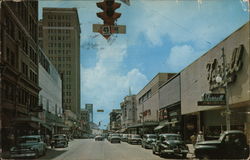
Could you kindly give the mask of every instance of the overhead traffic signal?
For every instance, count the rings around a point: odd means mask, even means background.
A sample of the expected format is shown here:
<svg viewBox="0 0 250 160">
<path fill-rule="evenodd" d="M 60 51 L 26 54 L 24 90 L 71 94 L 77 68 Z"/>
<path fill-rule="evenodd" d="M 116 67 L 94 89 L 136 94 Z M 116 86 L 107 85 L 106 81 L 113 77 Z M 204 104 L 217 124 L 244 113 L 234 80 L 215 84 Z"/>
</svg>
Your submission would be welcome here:
<svg viewBox="0 0 250 160">
<path fill-rule="evenodd" d="M 103 0 L 105 1 L 96 3 L 97 7 L 102 9 L 104 11 L 102 12 L 97 13 L 97 16 L 103 20 L 104 21 L 104 25 L 115 25 L 115 21 L 121 16 L 121 13 L 116 13 L 115 10 L 119 8 L 120 8 L 121 4 L 120 3 L 116 3 L 115 0 Z"/>
</svg>

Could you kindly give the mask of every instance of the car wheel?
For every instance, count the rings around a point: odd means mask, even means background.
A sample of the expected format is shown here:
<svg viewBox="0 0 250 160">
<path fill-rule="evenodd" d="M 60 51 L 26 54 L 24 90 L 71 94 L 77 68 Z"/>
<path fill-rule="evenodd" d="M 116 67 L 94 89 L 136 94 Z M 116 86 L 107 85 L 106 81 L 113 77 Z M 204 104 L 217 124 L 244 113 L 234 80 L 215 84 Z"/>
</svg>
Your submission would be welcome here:
<svg viewBox="0 0 250 160">
<path fill-rule="evenodd" d="M 156 154 L 155 149 L 155 147 L 153 147 L 152 150 L 153 154 Z"/>
<path fill-rule="evenodd" d="M 207 155 L 202 155 L 204 156 L 200 159 L 205 160 L 209 160 L 211 158 Z"/>
<path fill-rule="evenodd" d="M 39 151 L 37 150 L 36 149 L 34 158 L 37 159 L 39 156 Z"/>
<path fill-rule="evenodd" d="M 159 149 L 158 154 L 161 158 L 163 155 L 163 154 L 161 150 L 162 149 Z"/>
<path fill-rule="evenodd" d="M 187 154 L 185 153 L 183 154 L 182 155 L 182 159 L 186 159 L 187 158 Z"/>
</svg>

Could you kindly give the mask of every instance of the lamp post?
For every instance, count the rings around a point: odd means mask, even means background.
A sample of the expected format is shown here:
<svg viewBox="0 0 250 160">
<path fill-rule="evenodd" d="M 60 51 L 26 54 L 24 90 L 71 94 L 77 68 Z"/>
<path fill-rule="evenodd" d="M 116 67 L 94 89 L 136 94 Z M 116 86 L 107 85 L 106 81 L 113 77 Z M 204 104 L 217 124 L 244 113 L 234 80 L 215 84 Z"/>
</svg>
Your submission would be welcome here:
<svg viewBox="0 0 250 160">
<path fill-rule="evenodd" d="M 228 90 L 227 84 L 226 73 L 226 64 L 225 59 L 224 48 L 222 48 L 222 54 L 223 62 L 222 66 L 223 68 L 223 77 L 222 77 L 219 75 L 217 75 L 216 80 L 217 83 L 222 83 L 222 85 L 224 89 L 225 94 L 226 108 L 225 114 L 226 116 L 226 129 L 227 131 L 230 130 L 231 123 L 230 120 L 230 116 L 231 112 L 229 106 Z"/>
</svg>

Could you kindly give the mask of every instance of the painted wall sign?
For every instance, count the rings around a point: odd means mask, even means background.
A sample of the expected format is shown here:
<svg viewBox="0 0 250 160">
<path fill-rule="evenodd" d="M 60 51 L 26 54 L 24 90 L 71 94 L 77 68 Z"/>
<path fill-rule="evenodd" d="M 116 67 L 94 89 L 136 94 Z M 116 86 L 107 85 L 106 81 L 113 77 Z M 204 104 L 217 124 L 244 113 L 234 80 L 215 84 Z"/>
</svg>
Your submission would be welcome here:
<svg viewBox="0 0 250 160">
<path fill-rule="evenodd" d="M 207 80 L 209 81 L 209 89 L 212 91 L 218 88 L 223 87 L 228 84 L 231 83 L 235 82 L 237 77 L 237 72 L 240 71 L 243 65 L 242 59 L 244 51 L 244 47 L 245 46 L 241 45 L 237 48 L 235 48 L 231 57 L 230 63 L 226 63 L 225 66 L 225 72 L 224 74 L 223 67 L 223 66 L 219 64 L 217 59 L 213 59 L 215 60 L 211 63 L 208 63 L 206 67 L 208 72 Z M 216 78 L 217 76 L 224 77 L 224 75 L 225 73 L 225 77 L 220 83 L 216 82 Z"/>
</svg>

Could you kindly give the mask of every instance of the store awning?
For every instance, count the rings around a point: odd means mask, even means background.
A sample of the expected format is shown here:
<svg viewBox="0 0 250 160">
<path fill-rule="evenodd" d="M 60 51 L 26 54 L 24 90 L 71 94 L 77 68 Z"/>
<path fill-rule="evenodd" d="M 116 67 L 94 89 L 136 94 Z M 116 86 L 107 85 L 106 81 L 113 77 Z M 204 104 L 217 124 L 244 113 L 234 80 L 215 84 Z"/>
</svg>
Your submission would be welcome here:
<svg viewBox="0 0 250 160">
<path fill-rule="evenodd" d="M 159 130 L 163 128 L 165 126 L 160 125 L 156 127 L 155 126 L 154 130 Z"/>
<path fill-rule="evenodd" d="M 170 122 L 166 121 L 165 122 L 161 122 L 159 126 L 158 124 L 158 126 L 153 129 L 155 130 L 159 130 L 168 125 L 174 124 L 180 122 L 178 121 L 174 121 Z"/>
<path fill-rule="evenodd" d="M 52 128 L 53 127 L 51 127 L 45 123 L 41 123 L 42 126 L 50 130 L 51 132 Z"/>
<path fill-rule="evenodd" d="M 122 133 L 124 133 L 127 129 L 128 128 L 124 128 L 119 131 Z"/>
</svg>

